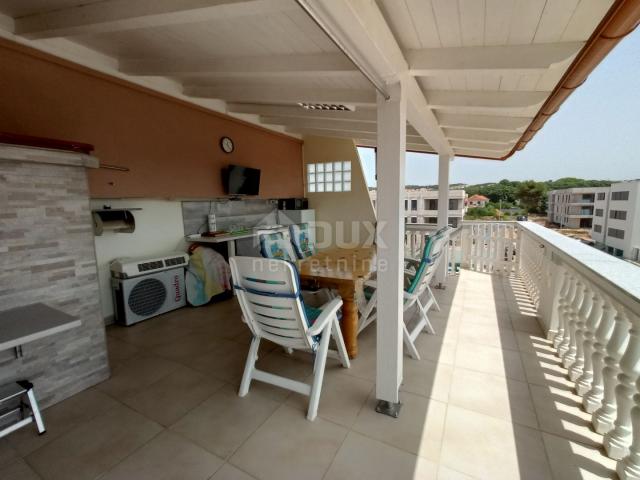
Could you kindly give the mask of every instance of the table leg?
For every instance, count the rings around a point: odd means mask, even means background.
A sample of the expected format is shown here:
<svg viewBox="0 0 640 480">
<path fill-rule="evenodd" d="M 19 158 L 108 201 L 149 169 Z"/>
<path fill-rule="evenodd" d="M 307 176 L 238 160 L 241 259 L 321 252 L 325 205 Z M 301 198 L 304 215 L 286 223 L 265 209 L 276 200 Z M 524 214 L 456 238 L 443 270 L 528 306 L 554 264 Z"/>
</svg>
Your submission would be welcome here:
<svg viewBox="0 0 640 480">
<path fill-rule="evenodd" d="M 342 333 L 349 358 L 355 358 L 358 353 L 357 335 L 358 327 L 358 311 L 355 296 L 355 290 L 351 287 L 342 287 L 338 289 L 343 301 L 341 328 Z"/>
<path fill-rule="evenodd" d="M 228 246 L 228 257 L 232 257 L 236 256 L 236 250 L 235 239 L 233 239 L 227 242 Z"/>
</svg>

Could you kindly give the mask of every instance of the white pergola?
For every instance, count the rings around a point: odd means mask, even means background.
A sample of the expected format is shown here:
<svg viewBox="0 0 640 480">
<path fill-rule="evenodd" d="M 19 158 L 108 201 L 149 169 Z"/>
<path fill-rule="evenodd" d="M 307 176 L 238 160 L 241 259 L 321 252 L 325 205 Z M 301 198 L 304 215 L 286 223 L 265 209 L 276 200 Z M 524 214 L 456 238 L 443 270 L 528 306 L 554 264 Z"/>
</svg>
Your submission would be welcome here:
<svg viewBox="0 0 640 480">
<path fill-rule="evenodd" d="M 378 399 L 397 405 L 402 372 L 402 344 L 403 204 L 406 149 L 439 154 L 439 226 L 447 224 L 449 164 L 456 154 L 501 160 L 523 145 L 522 136 L 615 3 L 611 0 L 93 0 L 0 0 L 0 35 L 186 100 L 294 135 L 315 135 L 352 138 L 361 145 L 377 146 L 379 246 L 378 259 L 390 268 L 378 270 L 378 281 L 387 286 L 378 298 L 378 363 L 376 389 Z M 306 109 L 299 104 L 342 105 L 346 110 Z"/>
</svg>

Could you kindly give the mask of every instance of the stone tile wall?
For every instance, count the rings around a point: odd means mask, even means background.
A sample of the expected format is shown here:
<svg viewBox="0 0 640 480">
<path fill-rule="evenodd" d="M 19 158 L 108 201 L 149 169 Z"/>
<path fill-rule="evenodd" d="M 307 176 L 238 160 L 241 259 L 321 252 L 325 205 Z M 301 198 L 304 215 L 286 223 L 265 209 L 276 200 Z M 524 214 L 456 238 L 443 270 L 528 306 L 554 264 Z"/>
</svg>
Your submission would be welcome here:
<svg viewBox="0 0 640 480">
<path fill-rule="evenodd" d="M 23 346 L 24 357 L 16 359 L 12 351 L 0 352 L 0 384 L 24 377 L 34 382 L 42 406 L 51 405 L 108 377 L 109 373 L 104 326 L 100 312 L 100 302 L 86 172 L 84 167 L 69 162 L 65 165 L 7 159 L 0 148 L 0 311 L 41 301 L 80 318 L 82 326 Z"/>
</svg>

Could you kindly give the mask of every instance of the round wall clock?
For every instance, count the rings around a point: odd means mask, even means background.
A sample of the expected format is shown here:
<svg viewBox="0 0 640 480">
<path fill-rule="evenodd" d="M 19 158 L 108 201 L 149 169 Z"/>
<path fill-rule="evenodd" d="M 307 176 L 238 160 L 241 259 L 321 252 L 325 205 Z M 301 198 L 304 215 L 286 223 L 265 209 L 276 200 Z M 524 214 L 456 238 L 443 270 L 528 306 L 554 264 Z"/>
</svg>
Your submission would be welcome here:
<svg viewBox="0 0 640 480">
<path fill-rule="evenodd" d="M 226 153 L 230 153 L 233 152 L 234 148 L 234 144 L 232 139 L 228 137 L 225 136 L 220 138 L 220 146 L 222 150 Z"/>
</svg>

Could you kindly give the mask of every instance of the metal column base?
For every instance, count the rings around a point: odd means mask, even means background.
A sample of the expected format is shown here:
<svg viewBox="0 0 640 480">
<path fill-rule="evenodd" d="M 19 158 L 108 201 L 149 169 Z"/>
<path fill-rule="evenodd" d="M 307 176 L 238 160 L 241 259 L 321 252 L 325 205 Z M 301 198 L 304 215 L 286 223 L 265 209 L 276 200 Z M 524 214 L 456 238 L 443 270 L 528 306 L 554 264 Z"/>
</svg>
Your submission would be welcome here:
<svg viewBox="0 0 640 480">
<path fill-rule="evenodd" d="M 401 402 L 395 403 L 383 400 L 379 400 L 377 404 L 375 409 L 377 413 L 380 413 L 394 418 L 398 418 L 402 404 Z"/>
</svg>

